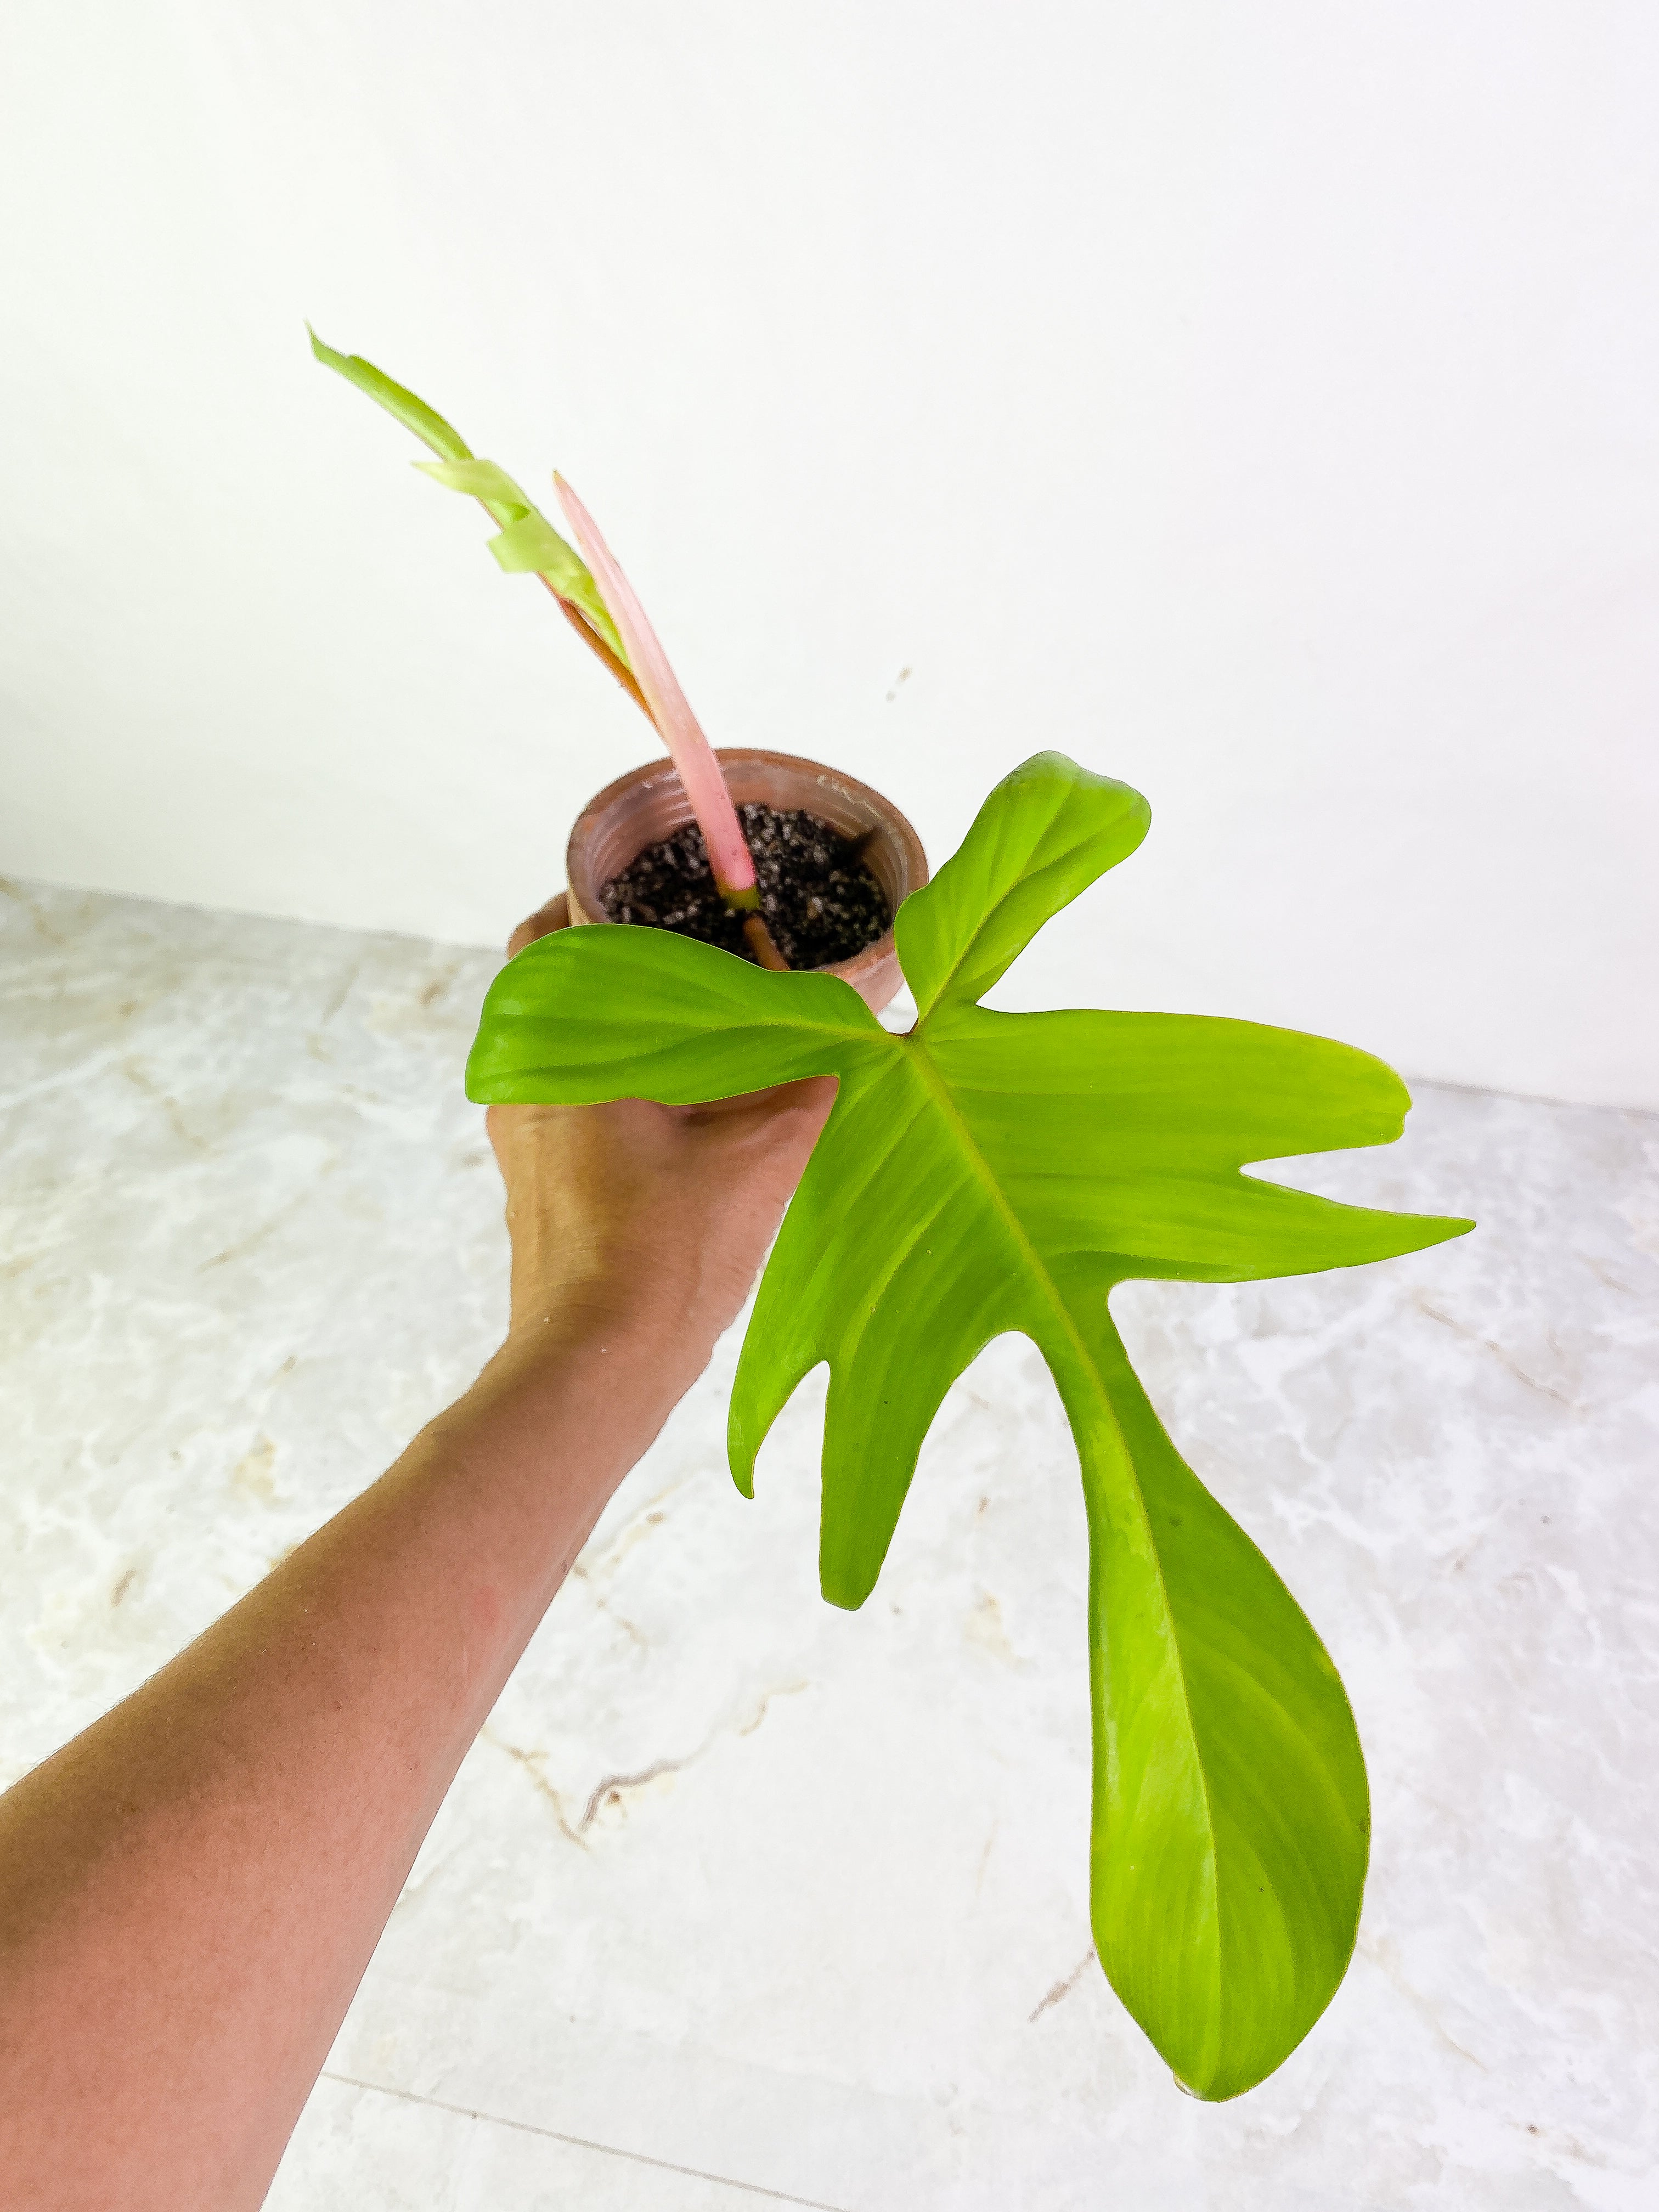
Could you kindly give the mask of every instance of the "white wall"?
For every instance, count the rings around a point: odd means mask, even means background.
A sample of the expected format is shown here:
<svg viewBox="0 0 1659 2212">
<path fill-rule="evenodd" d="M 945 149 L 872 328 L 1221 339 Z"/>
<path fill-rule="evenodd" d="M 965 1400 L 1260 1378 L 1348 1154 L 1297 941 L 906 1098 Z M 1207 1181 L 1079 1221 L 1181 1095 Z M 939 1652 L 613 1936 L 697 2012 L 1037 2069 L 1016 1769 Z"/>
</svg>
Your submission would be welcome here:
<svg viewBox="0 0 1659 2212">
<path fill-rule="evenodd" d="M 884 784 L 944 858 L 992 781 L 1032 749 L 1056 744 L 1146 789 L 1158 815 L 1149 846 L 1028 956 L 1018 996 L 1231 1012 L 1346 1035 L 1424 1077 L 1659 1107 L 1653 972 L 1659 792 L 1659 14 L 1650 2 L 1214 0 L 1211 3 L 706 0 L 8 0 L 0 159 L 9 239 L 0 307 L 2 868 L 77 884 L 486 941 L 558 880 L 564 831 L 581 799 L 653 745 L 531 583 L 495 574 L 477 513 L 414 475 L 410 441 L 308 360 L 301 319 L 412 382 L 482 450 L 538 486 L 556 460 L 623 554 L 717 741 L 790 744 Z"/>
</svg>

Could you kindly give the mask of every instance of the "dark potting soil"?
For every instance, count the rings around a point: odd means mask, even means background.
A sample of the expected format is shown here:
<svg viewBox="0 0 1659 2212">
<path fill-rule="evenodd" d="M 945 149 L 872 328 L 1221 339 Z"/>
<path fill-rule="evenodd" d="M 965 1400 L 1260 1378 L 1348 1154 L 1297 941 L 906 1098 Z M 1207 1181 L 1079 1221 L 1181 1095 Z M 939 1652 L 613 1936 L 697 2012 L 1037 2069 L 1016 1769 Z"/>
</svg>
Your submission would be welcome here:
<svg viewBox="0 0 1659 2212">
<path fill-rule="evenodd" d="M 885 895 L 859 855 L 859 848 L 810 812 L 746 802 L 737 811 L 756 868 L 763 914 L 775 945 L 792 969 L 811 969 L 849 959 L 887 930 L 892 918 Z M 631 866 L 603 887 L 600 899 L 610 921 L 670 929 L 752 959 L 738 916 L 726 910 L 715 889 L 702 830 L 694 823 L 641 853 Z"/>
</svg>

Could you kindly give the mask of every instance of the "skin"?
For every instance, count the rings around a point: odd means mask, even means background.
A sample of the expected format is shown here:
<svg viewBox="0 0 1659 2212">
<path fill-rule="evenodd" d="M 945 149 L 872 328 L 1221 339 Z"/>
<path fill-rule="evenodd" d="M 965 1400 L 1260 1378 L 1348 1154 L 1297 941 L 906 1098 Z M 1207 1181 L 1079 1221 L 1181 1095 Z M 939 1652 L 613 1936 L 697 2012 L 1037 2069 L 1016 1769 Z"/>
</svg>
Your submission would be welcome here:
<svg viewBox="0 0 1659 2212">
<path fill-rule="evenodd" d="M 0 2205 L 8 2212 L 232 2212 L 258 2207 L 422 1842 L 459 1765 L 605 1504 L 696 1376 L 744 1301 L 830 1108 L 834 1084 L 822 1079 L 713 1106 L 494 1107 L 487 1125 L 505 1182 L 513 1255 L 507 1340 L 466 1394 L 419 1435 L 392 1468 L 137 1692 L 0 1797 Z M 566 921 L 562 895 L 514 933 L 508 953 Z"/>
</svg>

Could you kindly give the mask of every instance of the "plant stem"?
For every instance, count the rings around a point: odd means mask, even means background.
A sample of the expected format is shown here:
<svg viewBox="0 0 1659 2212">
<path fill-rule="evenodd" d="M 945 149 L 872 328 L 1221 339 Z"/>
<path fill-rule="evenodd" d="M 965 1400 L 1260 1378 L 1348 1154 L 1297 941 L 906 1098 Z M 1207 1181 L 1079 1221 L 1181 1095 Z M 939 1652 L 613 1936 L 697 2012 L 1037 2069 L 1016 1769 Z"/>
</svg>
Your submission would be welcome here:
<svg viewBox="0 0 1659 2212">
<path fill-rule="evenodd" d="M 653 712 L 633 673 L 591 626 L 580 610 L 561 594 L 547 574 L 538 572 L 540 580 L 574 630 L 621 685 L 661 736 Z M 743 926 L 744 938 L 757 964 L 775 971 L 787 971 L 788 964 L 779 951 L 763 917 L 753 910 L 744 913 Z M 478 502 L 493 521 L 501 522 L 488 502 L 482 500 Z M 708 833 L 704 826 L 705 844 Z"/>
<path fill-rule="evenodd" d="M 584 505 L 566 482 L 556 473 L 554 481 L 567 519 L 628 653 L 645 705 L 676 766 L 703 836 L 717 890 L 729 911 L 742 915 L 744 937 L 760 965 L 776 969 L 787 968 L 759 911 L 759 894 L 753 861 L 718 763 L 635 592 Z"/>
<path fill-rule="evenodd" d="M 788 964 L 772 937 L 763 916 L 758 912 L 750 912 L 743 916 L 743 934 L 759 966 L 775 971 L 787 971 Z"/>
</svg>

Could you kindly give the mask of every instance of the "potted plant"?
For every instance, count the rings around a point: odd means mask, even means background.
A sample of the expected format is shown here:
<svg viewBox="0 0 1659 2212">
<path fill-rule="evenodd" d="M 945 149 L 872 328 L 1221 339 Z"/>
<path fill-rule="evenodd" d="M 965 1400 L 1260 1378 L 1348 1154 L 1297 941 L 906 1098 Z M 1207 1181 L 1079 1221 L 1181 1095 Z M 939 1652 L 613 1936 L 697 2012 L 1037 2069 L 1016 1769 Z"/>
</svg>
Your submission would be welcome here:
<svg viewBox="0 0 1659 2212">
<path fill-rule="evenodd" d="M 827 1362 L 820 1569 L 825 1598 L 856 1608 L 874 1587 L 927 1432 L 948 1387 L 994 1335 L 1017 1330 L 1038 1346 L 1059 1388 L 1079 1453 L 1091 1549 L 1089 1629 L 1094 1744 L 1091 1911 L 1099 1957 L 1114 1988 L 1188 2091 L 1220 2100 L 1257 2084 L 1293 2050 L 1331 1999 L 1352 1953 L 1368 1855 L 1370 1811 L 1364 1760 L 1346 1693 L 1315 1631 L 1268 1562 L 1182 1461 L 1132 1369 L 1108 1306 L 1117 1284 L 1142 1278 L 1228 1283 L 1354 1265 L 1434 1245 L 1472 1223 L 1354 1208 L 1244 1175 L 1246 1164 L 1396 1139 L 1410 1099 L 1390 1069 L 1353 1048 L 1283 1030 L 1214 1018 L 1095 1011 L 1001 1013 L 979 1003 L 1047 920 L 1142 842 L 1151 811 L 1137 792 L 1049 751 L 1025 762 L 994 789 L 955 856 L 896 903 L 892 938 L 919 1013 L 908 1034 L 890 1033 L 842 975 L 778 972 L 752 942 L 744 957 L 672 928 L 628 926 L 562 930 L 526 946 L 493 981 L 467 1066 L 467 1095 L 479 1102 L 594 1103 L 631 1096 L 688 1105 L 810 1076 L 835 1075 L 838 1095 L 767 1263 L 742 1350 L 728 1417 L 731 1469 L 745 1496 L 767 1430 L 804 1376 Z M 627 660 L 672 750 L 696 728 L 641 645 L 649 630 L 580 508 L 565 503 Z M 452 480 L 507 505 L 495 476 Z"/>
</svg>

